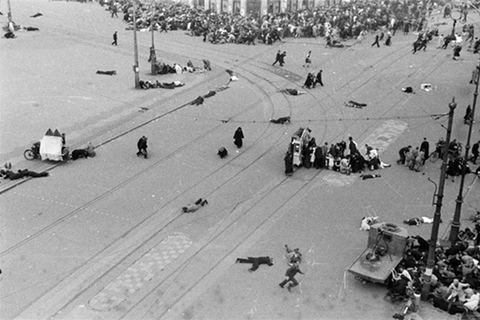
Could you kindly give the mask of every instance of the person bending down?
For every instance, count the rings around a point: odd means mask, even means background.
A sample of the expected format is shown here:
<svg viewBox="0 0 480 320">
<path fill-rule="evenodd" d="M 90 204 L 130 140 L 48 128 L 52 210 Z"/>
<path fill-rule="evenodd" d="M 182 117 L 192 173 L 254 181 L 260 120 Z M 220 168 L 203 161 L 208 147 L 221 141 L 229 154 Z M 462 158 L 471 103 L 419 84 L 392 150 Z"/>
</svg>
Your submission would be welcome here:
<svg viewBox="0 0 480 320">
<path fill-rule="evenodd" d="M 236 263 L 251 263 L 252 267 L 248 269 L 249 272 L 253 272 L 258 269 L 259 265 L 264 264 L 271 266 L 274 264 L 273 258 L 271 258 L 268 256 L 263 256 L 261 257 L 248 257 L 247 259 L 241 258 L 237 258 Z"/>
<path fill-rule="evenodd" d="M 182 208 L 183 213 L 188 213 L 197 211 L 200 207 L 202 207 L 206 204 L 208 204 L 208 201 L 205 199 L 200 198 L 193 204 L 188 204 L 187 206 L 183 207 Z"/>
</svg>

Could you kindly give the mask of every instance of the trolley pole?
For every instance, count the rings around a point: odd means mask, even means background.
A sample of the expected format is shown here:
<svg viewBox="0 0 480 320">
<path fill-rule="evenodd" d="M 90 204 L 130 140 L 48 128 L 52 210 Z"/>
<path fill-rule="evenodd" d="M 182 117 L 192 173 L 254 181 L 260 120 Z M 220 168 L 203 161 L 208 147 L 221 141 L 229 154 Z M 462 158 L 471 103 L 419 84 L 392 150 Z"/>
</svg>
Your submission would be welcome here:
<svg viewBox="0 0 480 320">
<path fill-rule="evenodd" d="M 135 88 L 138 89 L 140 88 L 139 72 L 138 53 L 137 37 L 136 16 L 136 0 L 133 0 L 133 16 L 134 36 L 134 63 L 133 69 L 135 76 Z"/>
<path fill-rule="evenodd" d="M 471 120 L 469 124 L 469 129 L 466 146 L 465 147 L 465 154 L 463 163 L 462 167 L 461 180 L 458 197 L 457 196 L 455 211 L 450 233 L 449 240 L 453 245 L 458 239 L 458 235 L 460 227 L 460 222 L 461 210 L 463 202 L 463 191 L 465 180 L 466 170 L 471 138 L 473 127 L 474 114 L 475 110 L 478 93 L 479 82 L 480 78 L 480 59 L 479 61 L 479 65 L 476 66 L 477 70 L 476 88 L 474 94 L 472 111 L 471 112 Z"/>
<path fill-rule="evenodd" d="M 431 285 L 431 278 L 435 264 L 435 254 L 441 215 L 441 211 L 443 196 L 446 173 L 446 169 L 448 158 L 448 148 L 450 141 L 453 121 L 454 109 L 457 107 L 454 97 L 449 105 L 449 117 L 446 138 L 446 142 L 443 149 L 443 158 L 439 183 L 439 187 L 437 196 L 436 207 L 429 246 L 429 248 L 426 269 L 423 275 L 423 283 L 421 295 L 422 300 L 427 300 Z"/>
</svg>

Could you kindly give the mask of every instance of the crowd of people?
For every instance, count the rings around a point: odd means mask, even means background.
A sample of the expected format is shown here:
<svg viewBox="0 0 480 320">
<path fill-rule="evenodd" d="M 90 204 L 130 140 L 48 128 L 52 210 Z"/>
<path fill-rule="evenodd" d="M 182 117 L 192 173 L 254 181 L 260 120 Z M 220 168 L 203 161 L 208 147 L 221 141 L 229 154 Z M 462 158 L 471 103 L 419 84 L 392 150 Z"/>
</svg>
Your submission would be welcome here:
<svg viewBox="0 0 480 320">
<path fill-rule="evenodd" d="M 431 290 L 428 299 L 434 306 L 452 314 L 463 313 L 472 314 L 477 310 L 480 299 L 480 212 L 477 212 L 474 223 L 476 232 L 464 230 L 459 233 L 459 241 L 449 247 L 437 246 L 435 256 L 435 264 L 431 278 Z M 408 239 L 406 252 L 400 265 L 392 272 L 392 276 L 387 285 L 389 290 L 387 294 L 393 301 L 401 301 L 413 297 L 415 293 L 419 294 L 422 290 L 423 284 L 423 274 L 425 270 L 428 256 L 429 242 L 418 235 Z"/>
<path fill-rule="evenodd" d="M 359 149 L 358 144 L 354 141 L 352 137 L 348 137 L 348 142 L 342 141 L 329 145 L 328 141 L 318 146 L 315 138 L 309 136 L 303 139 L 303 146 L 299 155 L 300 159 L 300 165 L 306 168 L 325 169 L 336 171 L 343 174 L 349 175 L 352 173 L 360 173 L 368 170 L 372 171 L 387 168 L 391 166 L 380 159 L 378 148 L 373 147 L 365 144 L 366 153 L 362 154 Z M 289 146 L 284 158 L 285 164 L 285 174 L 289 175 L 293 174 L 294 168 L 294 156 L 297 152 L 292 138 L 292 142 Z"/>
<path fill-rule="evenodd" d="M 255 44 L 255 38 L 266 44 L 272 44 L 277 41 L 281 41 L 285 37 L 326 37 L 329 44 L 335 45 L 337 39 L 356 39 L 366 32 L 372 32 L 380 29 L 389 30 L 386 43 L 390 45 L 391 37 L 399 28 L 405 32 L 422 30 L 427 26 L 426 22 L 432 12 L 438 5 L 432 2 L 412 1 L 405 3 L 394 1 L 382 2 L 343 2 L 332 5 L 298 10 L 294 12 L 260 14 L 254 13 L 244 16 L 237 13 L 217 13 L 211 9 L 203 9 L 182 4 L 169 4 L 157 2 L 153 4 L 138 2 L 136 8 L 136 27 L 140 29 L 153 29 L 162 32 L 178 30 L 188 31 L 192 36 L 202 36 L 204 41 L 208 41 L 214 44 L 231 43 Z M 133 5 L 131 1 L 123 0 L 100 0 L 100 4 L 108 9 L 114 17 L 118 17 L 118 12 L 126 22 L 133 24 Z"/>
</svg>

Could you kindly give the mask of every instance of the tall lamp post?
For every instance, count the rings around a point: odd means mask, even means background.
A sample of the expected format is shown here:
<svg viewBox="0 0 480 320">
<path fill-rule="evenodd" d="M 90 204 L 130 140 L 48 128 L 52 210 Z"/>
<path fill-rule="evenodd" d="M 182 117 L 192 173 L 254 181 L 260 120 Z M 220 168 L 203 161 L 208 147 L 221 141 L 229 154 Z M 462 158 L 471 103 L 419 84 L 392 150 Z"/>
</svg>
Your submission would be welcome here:
<svg viewBox="0 0 480 320">
<path fill-rule="evenodd" d="M 436 207 L 429 246 L 429 248 L 426 269 L 423 275 L 423 283 L 421 297 L 423 300 L 427 300 L 431 285 L 431 278 L 435 264 L 435 257 L 436 245 L 438 237 L 438 232 L 440 224 L 442 202 L 446 173 L 446 169 L 448 158 L 448 148 L 450 141 L 453 121 L 454 109 L 457 107 L 454 97 L 449 105 L 449 117 L 446 138 L 446 142 L 443 148 L 443 158 L 440 177 L 438 193 L 437 196 Z"/>
<path fill-rule="evenodd" d="M 140 88 L 139 72 L 138 53 L 137 37 L 136 16 L 136 0 L 133 0 L 133 16 L 134 36 L 134 63 L 133 69 L 135 76 L 135 88 L 138 89 Z"/>
<path fill-rule="evenodd" d="M 463 189 L 465 181 L 466 170 L 471 138 L 473 127 L 474 114 L 475 110 L 478 93 L 479 82 L 480 78 L 480 59 L 479 64 L 476 66 L 477 70 L 476 88 L 474 94 L 473 105 L 471 113 L 471 119 L 469 125 L 469 130 L 466 144 L 465 149 L 465 154 L 463 163 L 462 168 L 461 179 L 458 197 L 457 196 L 455 211 L 450 233 L 449 240 L 453 245 L 458 239 L 458 235 L 460 226 L 460 222 L 461 210 L 463 202 Z"/>
</svg>

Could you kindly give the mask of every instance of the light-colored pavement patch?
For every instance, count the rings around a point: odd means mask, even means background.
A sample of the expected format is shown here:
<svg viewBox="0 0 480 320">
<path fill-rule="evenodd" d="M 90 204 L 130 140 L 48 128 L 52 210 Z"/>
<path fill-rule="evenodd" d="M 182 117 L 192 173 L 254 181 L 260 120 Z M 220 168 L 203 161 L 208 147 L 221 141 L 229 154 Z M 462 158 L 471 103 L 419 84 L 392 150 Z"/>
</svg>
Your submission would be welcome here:
<svg viewBox="0 0 480 320">
<path fill-rule="evenodd" d="M 192 241 L 185 235 L 179 234 L 167 238 L 160 243 L 145 254 L 128 268 L 112 282 L 99 292 L 94 298 L 89 301 L 89 307 L 95 310 L 102 311 L 106 311 L 110 310 L 124 301 L 141 288 L 149 281 L 158 276 L 161 271 L 169 264 L 177 258 L 183 253 L 192 245 Z"/>
<path fill-rule="evenodd" d="M 379 153 L 383 152 L 395 141 L 397 137 L 401 134 L 407 129 L 408 125 L 406 122 L 397 120 L 387 120 L 378 128 L 364 140 L 360 147 L 363 148 L 365 144 L 379 149 Z"/>
</svg>

